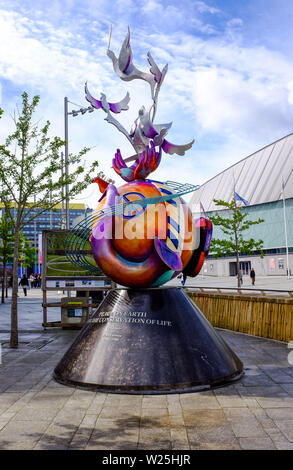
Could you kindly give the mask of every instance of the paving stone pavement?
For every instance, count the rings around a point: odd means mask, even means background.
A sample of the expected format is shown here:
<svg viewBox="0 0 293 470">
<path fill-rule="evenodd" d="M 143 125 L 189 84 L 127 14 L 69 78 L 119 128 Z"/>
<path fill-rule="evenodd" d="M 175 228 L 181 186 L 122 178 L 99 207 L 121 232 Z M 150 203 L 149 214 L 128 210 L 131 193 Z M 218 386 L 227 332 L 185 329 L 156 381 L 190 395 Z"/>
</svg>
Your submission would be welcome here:
<svg viewBox="0 0 293 470">
<path fill-rule="evenodd" d="M 52 380 L 52 371 L 78 332 L 49 329 L 21 334 L 21 340 L 24 344 L 15 351 L 2 346 L 2 363 L 0 367 L 0 449 L 160 449 L 190 450 L 195 449 L 293 449 L 293 366 L 289 366 L 287 344 L 224 330 L 218 330 L 220 334 L 244 362 L 246 375 L 239 381 L 225 387 L 195 393 L 154 395 L 107 394 L 63 386 Z M 0 333 L 0 343 L 8 339 L 6 333 Z"/>
</svg>

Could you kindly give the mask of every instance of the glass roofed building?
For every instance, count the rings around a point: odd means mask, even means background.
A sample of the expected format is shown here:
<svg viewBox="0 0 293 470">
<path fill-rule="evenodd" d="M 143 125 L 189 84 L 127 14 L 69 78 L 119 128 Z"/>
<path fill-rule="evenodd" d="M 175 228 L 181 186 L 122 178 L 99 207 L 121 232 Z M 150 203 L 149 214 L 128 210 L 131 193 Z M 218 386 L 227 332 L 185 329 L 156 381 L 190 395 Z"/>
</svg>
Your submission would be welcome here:
<svg viewBox="0 0 293 470">
<path fill-rule="evenodd" d="M 267 146 L 243 159 L 214 177 L 201 186 L 199 190 L 194 193 L 190 205 L 196 207 L 201 203 L 208 215 L 212 215 L 215 211 L 225 213 L 220 207 L 215 205 L 213 199 L 220 199 L 230 202 L 234 196 L 234 191 L 249 203 L 243 210 L 248 211 L 248 220 L 264 219 L 263 223 L 251 227 L 242 234 L 244 239 L 254 238 L 263 240 L 263 251 L 265 256 L 261 259 L 259 252 L 249 255 L 242 254 L 240 258 L 240 267 L 245 274 L 249 274 L 250 268 L 254 267 L 257 275 L 287 275 L 287 251 L 285 221 L 287 226 L 287 232 L 289 267 L 293 275 L 293 133 Z M 236 264 L 235 257 L 225 257 L 216 259 L 209 256 L 203 268 L 205 274 L 220 276 L 236 275 Z M 213 237 L 224 239 L 225 235 L 219 227 L 214 227 Z"/>
</svg>

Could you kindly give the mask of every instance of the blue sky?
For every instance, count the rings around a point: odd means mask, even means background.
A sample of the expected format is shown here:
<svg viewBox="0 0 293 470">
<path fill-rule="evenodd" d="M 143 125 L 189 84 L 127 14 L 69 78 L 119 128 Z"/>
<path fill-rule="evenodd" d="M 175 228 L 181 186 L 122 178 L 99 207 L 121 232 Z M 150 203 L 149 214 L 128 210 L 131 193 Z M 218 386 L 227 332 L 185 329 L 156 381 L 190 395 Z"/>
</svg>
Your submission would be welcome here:
<svg viewBox="0 0 293 470">
<path fill-rule="evenodd" d="M 118 116 L 129 131 L 141 105 L 151 105 L 148 84 L 141 81 L 123 82 L 114 74 L 111 62 L 106 55 L 110 23 L 113 25 L 111 48 L 118 55 L 129 24 L 131 31 L 131 43 L 135 64 L 139 69 L 147 71 L 146 53 L 150 51 L 159 66 L 169 63 L 169 69 L 160 93 L 156 123 L 174 121 L 167 138 L 172 142 L 182 144 L 195 139 L 194 147 L 182 157 L 165 155 L 159 168 L 152 176 L 156 179 L 201 184 L 240 159 L 293 131 L 293 2 L 289 0 L 176 0 L 100 0 L 4 1 L 0 0 L 0 102 L 6 113 L 0 124 L 0 137 L 4 137 L 11 128 L 11 115 L 20 99 L 20 94 L 24 91 L 42 96 L 38 117 L 52 121 L 52 134 L 63 136 L 63 98 L 68 95 L 69 100 L 82 106 L 87 104 L 84 98 L 84 81 L 88 81 L 90 91 L 98 98 L 103 91 L 111 102 L 119 101 L 129 90 L 131 98 L 130 110 Z M 119 147 L 124 157 L 134 154 L 132 148 L 121 133 L 104 121 L 104 112 L 99 111 L 69 119 L 70 151 L 77 151 L 84 146 L 93 147 L 85 162 L 86 167 L 93 159 L 98 159 L 101 169 L 119 185 L 123 183 L 110 167 L 115 150 Z M 96 206 L 98 197 L 96 185 L 91 185 L 78 200 L 92 207 Z"/>
</svg>

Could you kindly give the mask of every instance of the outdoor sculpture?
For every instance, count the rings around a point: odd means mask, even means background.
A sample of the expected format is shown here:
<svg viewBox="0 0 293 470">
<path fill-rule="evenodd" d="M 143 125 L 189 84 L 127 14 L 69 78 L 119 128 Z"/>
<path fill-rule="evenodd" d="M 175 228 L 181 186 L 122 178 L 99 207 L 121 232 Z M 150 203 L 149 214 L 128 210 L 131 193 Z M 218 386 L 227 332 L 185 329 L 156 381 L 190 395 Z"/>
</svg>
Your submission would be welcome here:
<svg viewBox="0 0 293 470">
<path fill-rule="evenodd" d="M 161 124 L 154 123 L 160 89 L 168 68 L 166 64 L 161 72 L 150 53 L 146 54 L 150 67 L 150 73 L 141 72 L 133 64 L 130 42 L 130 33 L 129 28 L 118 58 L 110 49 L 110 39 L 107 54 L 112 61 L 114 70 L 121 79 L 127 81 L 142 79 L 150 84 L 152 103 L 148 110 L 143 106 L 139 109 L 138 116 L 129 133 L 114 116 L 128 109 L 130 99 L 129 92 L 120 102 L 112 103 L 108 101 L 105 94 L 101 93 L 99 99 L 94 98 L 85 83 L 85 98 L 96 109 L 102 109 L 106 114 L 105 120 L 113 125 L 124 134 L 136 152 L 133 156 L 123 159 L 118 148 L 113 161 L 113 170 L 128 183 L 118 188 L 112 184 L 108 184 L 99 178 L 95 179 L 103 193 L 95 215 L 91 219 L 90 237 L 93 256 L 100 269 L 114 281 L 127 287 L 155 287 L 163 284 L 180 273 L 193 277 L 199 272 L 209 249 L 212 231 L 212 222 L 203 216 L 194 221 L 191 211 L 180 196 L 199 188 L 192 185 L 182 185 L 170 182 L 163 183 L 146 178 L 160 165 L 162 153 L 184 155 L 191 147 L 194 141 L 184 145 L 178 145 L 170 142 L 165 138 L 173 123 Z M 134 162 L 131 166 L 127 166 L 127 162 Z"/>
<path fill-rule="evenodd" d="M 99 268 L 113 280 L 127 288 L 118 287 L 111 290 L 89 319 L 53 372 L 55 379 L 63 384 L 83 386 L 114 393 L 163 393 L 200 390 L 237 379 L 242 376 L 242 363 L 216 332 L 183 289 L 176 287 L 159 287 L 182 272 L 184 276 L 197 276 L 211 245 L 212 224 L 204 214 L 193 220 L 193 215 L 181 196 L 199 188 L 189 184 L 181 184 L 168 181 L 164 183 L 146 177 L 160 165 L 162 153 L 183 155 L 192 146 L 193 141 L 185 145 L 175 145 L 165 138 L 172 124 L 154 124 L 159 91 L 167 71 L 166 65 L 161 72 L 149 52 L 150 73 L 141 72 L 133 65 L 129 29 L 118 58 L 108 47 L 107 54 L 113 62 L 114 70 L 121 79 L 127 81 L 141 79 L 150 83 L 152 104 L 148 110 L 142 105 L 130 133 L 113 116 L 127 110 L 130 98 L 128 93 L 120 102 L 111 103 L 103 93 L 98 100 L 90 94 L 87 83 L 85 87 L 86 98 L 94 108 L 103 110 L 106 114 L 106 120 L 124 134 L 134 148 L 136 154 L 123 160 L 119 148 L 113 160 L 113 169 L 127 183 L 117 188 L 98 177 L 92 181 L 97 183 L 102 193 L 97 210 L 89 217 L 72 229 L 67 238 L 65 248 L 67 255 L 73 263 L 95 273 Z M 87 257 L 89 241 L 94 259 L 98 267 L 94 266 Z"/>
</svg>

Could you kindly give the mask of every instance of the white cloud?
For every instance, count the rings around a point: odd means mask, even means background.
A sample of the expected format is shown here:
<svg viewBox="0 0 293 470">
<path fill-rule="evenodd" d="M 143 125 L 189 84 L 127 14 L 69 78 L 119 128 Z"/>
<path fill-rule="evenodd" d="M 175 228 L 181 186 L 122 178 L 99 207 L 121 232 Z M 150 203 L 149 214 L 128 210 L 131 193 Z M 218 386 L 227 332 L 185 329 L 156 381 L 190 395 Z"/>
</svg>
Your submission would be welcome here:
<svg viewBox="0 0 293 470">
<path fill-rule="evenodd" d="M 169 42 L 168 47 L 165 42 L 165 36 L 161 36 L 157 41 L 162 49 L 165 45 L 173 59 L 170 64 L 168 80 L 168 92 L 171 96 L 172 103 L 181 104 L 187 110 L 194 110 L 195 123 L 200 126 L 201 133 L 217 133 L 226 134 L 227 139 L 232 134 L 237 134 L 253 140 L 257 142 L 264 138 L 268 139 L 265 144 L 280 137 L 289 131 L 293 116 L 293 109 L 290 105 L 291 94 L 290 79 L 293 75 L 293 64 L 280 54 L 268 50 L 263 47 L 245 48 L 236 44 L 218 43 L 213 40 L 209 41 L 185 35 L 181 35 L 180 39 Z"/>
<path fill-rule="evenodd" d="M 202 1 L 195 1 L 194 3 L 196 7 L 200 13 L 205 13 L 216 14 L 220 13 L 220 10 L 214 7 L 211 7 L 204 2 Z"/>
<path fill-rule="evenodd" d="M 32 32 L 33 28 L 28 20 L 15 13 L 2 11 L 0 19 L 0 73 L 2 77 L 22 86 L 25 83 L 42 89 L 54 85 L 54 81 L 59 82 L 64 89 L 69 86 L 77 88 L 78 84 L 84 80 L 85 70 L 88 76 L 97 77 L 102 75 L 103 69 L 100 64 L 91 62 L 89 52 L 71 44 L 77 39 L 73 36 L 62 31 L 56 30 L 47 23 L 42 22 L 35 24 L 43 33 L 39 36 Z M 45 91 L 50 93 L 49 88 Z"/>
<path fill-rule="evenodd" d="M 288 104 L 287 94 L 284 84 L 280 86 L 272 82 L 265 84 L 253 77 L 247 78 L 240 73 L 225 69 L 215 68 L 202 68 L 196 72 L 193 92 L 197 121 L 204 131 L 228 133 L 238 130 L 238 134 L 248 136 L 256 132 L 260 134 L 271 131 L 279 125 L 289 124 L 289 120 L 293 118 L 293 111 Z"/>
<path fill-rule="evenodd" d="M 143 4 L 142 11 L 145 13 L 154 13 L 159 14 L 162 12 L 163 8 L 163 7 L 159 1 L 157 0 L 147 0 L 144 5 Z"/>
<path fill-rule="evenodd" d="M 228 20 L 221 35 L 214 24 L 210 25 L 199 15 L 189 15 L 175 5 L 152 0 L 143 3 L 144 20 L 140 25 L 133 15 L 142 10 L 137 3 L 130 0 L 118 0 L 114 5 L 121 14 L 113 27 L 111 48 L 118 54 L 129 23 L 135 24 L 131 31 L 131 40 L 135 65 L 142 70 L 147 70 L 146 53 L 149 49 L 160 68 L 168 61 L 169 70 L 160 93 L 157 122 L 175 121 L 168 135 L 169 140 L 176 143 L 186 143 L 194 137 L 197 141 L 185 157 L 165 156 L 159 169 L 155 174 L 156 178 L 169 179 L 201 183 L 245 155 L 283 136 L 292 129 L 293 107 L 293 64 L 284 56 L 263 46 L 244 46 L 241 41 L 242 21 L 239 17 Z M 83 86 L 87 79 L 92 94 L 97 97 L 102 90 L 110 101 L 119 101 L 129 89 L 131 97 L 130 111 L 119 115 L 119 119 L 129 130 L 141 104 L 150 105 L 149 86 L 141 81 L 123 82 L 115 76 L 111 63 L 105 53 L 108 40 L 108 22 L 112 21 L 106 6 L 108 2 L 101 2 L 99 15 L 93 15 L 94 2 L 88 2 L 89 17 L 80 16 L 67 24 L 65 20 L 58 25 L 52 23 L 40 12 L 37 19 L 22 12 L 2 10 L 0 16 L 0 78 L 5 79 L 2 92 L 4 101 L 14 105 L 16 97 L 9 95 L 9 85 L 41 94 L 40 114 L 52 121 L 52 133 L 63 136 L 63 98 L 67 95 L 70 100 L 81 105 L 85 105 Z M 116 148 L 120 147 L 125 157 L 133 152 L 126 139 L 102 119 L 106 116 L 100 110 L 90 115 L 80 116 L 74 119 L 70 118 L 70 149 L 76 151 L 85 145 L 96 146 L 89 154 L 88 161 L 98 159 L 102 169 L 120 184 L 119 179 L 109 168 Z M 203 2 L 195 2 L 193 6 L 199 14 L 220 15 L 220 11 Z M 192 30 L 200 31 L 205 36 L 187 33 Z M 1 135 L 7 128 L 2 119 L 1 124 Z M 168 32 L 162 27 L 166 25 L 170 28 Z"/>
</svg>

